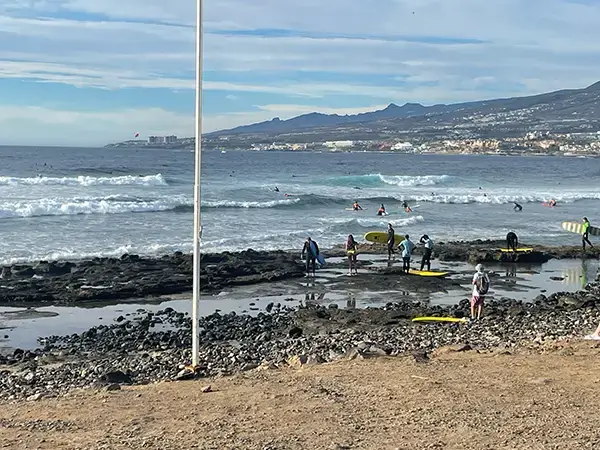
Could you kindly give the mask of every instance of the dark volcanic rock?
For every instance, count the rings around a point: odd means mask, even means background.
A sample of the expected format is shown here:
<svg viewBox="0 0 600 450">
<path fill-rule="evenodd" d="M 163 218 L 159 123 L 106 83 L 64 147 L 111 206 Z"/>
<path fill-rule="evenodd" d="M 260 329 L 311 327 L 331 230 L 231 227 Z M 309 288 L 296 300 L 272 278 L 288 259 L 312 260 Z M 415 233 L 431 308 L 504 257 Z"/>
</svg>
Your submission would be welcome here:
<svg viewBox="0 0 600 450">
<path fill-rule="evenodd" d="M 158 258 L 143 258 L 137 255 L 125 255 L 120 258 L 97 258 L 77 262 L 55 261 L 51 262 L 41 261 L 33 265 L 19 265 L 7 266 L 2 269 L 4 287 L 0 292 L 0 304 L 49 303 L 59 304 L 97 300 L 116 300 L 176 294 L 192 291 L 192 255 L 178 252 Z M 248 250 L 237 253 L 201 254 L 201 291 L 215 291 L 227 286 L 250 284 L 302 276 L 304 272 L 302 264 L 292 255 L 283 251 L 261 252 Z"/>
</svg>

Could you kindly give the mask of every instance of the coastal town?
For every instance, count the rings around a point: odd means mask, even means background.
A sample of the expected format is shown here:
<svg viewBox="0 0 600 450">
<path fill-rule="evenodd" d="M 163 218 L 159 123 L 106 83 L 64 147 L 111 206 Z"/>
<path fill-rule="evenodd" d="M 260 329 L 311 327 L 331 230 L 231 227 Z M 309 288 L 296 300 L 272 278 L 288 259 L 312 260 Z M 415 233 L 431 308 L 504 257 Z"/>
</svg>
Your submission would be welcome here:
<svg viewBox="0 0 600 450">
<path fill-rule="evenodd" d="M 334 152 L 391 152 L 417 154 L 484 154 L 507 155 L 548 156 L 546 155 L 589 157 L 600 155 L 600 132 L 582 133 L 529 132 L 519 137 L 491 138 L 463 138 L 430 139 L 416 135 L 408 141 L 407 137 L 369 140 L 329 140 L 317 142 L 287 142 L 283 141 L 267 142 L 264 138 L 255 143 L 250 139 L 241 140 L 230 136 L 208 137 L 203 139 L 203 148 L 209 150 L 297 151 Z M 107 147 L 161 148 L 178 149 L 194 149 L 195 138 L 179 138 L 175 136 L 151 136 L 146 139 L 131 140 L 107 145 Z"/>
</svg>

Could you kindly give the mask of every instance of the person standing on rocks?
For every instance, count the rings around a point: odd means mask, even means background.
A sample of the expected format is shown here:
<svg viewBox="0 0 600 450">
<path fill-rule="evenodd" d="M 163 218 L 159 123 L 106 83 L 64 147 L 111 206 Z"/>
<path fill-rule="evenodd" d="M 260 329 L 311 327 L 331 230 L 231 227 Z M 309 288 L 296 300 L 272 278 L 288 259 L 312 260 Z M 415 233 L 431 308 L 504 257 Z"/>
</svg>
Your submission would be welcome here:
<svg viewBox="0 0 600 450">
<path fill-rule="evenodd" d="M 490 283 L 488 276 L 485 272 L 482 264 L 477 264 L 475 273 L 472 280 L 473 288 L 471 302 L 471 319 L 480 319 L 485 298 L 485 296 L 488 292 Z M 477 315 L 475 315 L 476 309 L 477 311 Z"/>
<path fill-rule="evenodd" d="M 312 267 L 312 275 L 314 279 L 316 276 L 316 258 L 319 254 L 319 248 L 316 242 L 309 236 L 305 242 L 302 250 L 301 257 L 302 259 L 306 258 L 306 278 L 309 278 L 311 273 L 311 265 Z"/>
<path fill-rule="evenodd" d="M 594 248 L 593 244 L 589 241 L 589 231 L 590 223 L 587 217 L 583 217 L 583 229 L 582 240 L 583 252 L 587 251 L 586 250 L 586 242 L 592 248 Z"/>
<path fill-rule="evenodd" d="M 409 235 L 407 234 L 404 239 L 399 245 L 399 249 L 402 248 L 403 271 L 408 274 L 410 270 L 410 261 L 412 254 L 413 249 L 414 251 L 415 246 L 413 242 L 409 240 Z"/>
<path fill-rule="evenodd" d="M 357 265 L 357 260 L 358 244 L 354 239 L 352 233 L 348 237 L 346 244 L 346 249 L 348 257 L 349 269 L 348 276 L 352 276 L 353 272 L 358 276 L 357 268 L 356 263 Z"/>
<path fill-rule="evenodd" d="M 395 231 L 391 223 L 388 223 L 388 233 L 387 240 L 388 256 L 388 260 L 390 260 L 394 252 L 395 236 Z"/>
<path fill-rule="evenodd" d="M 507 249 L 510 250 L 512 249 L 515 253 L 517 252 L 518 242 L 518 238 L 516 234 L 516 233 L 512 232 L 512 231 L 507 234 L 506 238 L 507 244 Z"/>
<path fill-rule="evenodd" d="M 426 233 L 421 237 L 419 242 L 424 245 L 424 253 L 421 262 L 420 270 L 423 271 L 424 266 L 427 265 L 427 271 L 430 271 L 431 267 L 431 263 L 430 261 L 432 254 L 433 242 Z"/>
</svg>

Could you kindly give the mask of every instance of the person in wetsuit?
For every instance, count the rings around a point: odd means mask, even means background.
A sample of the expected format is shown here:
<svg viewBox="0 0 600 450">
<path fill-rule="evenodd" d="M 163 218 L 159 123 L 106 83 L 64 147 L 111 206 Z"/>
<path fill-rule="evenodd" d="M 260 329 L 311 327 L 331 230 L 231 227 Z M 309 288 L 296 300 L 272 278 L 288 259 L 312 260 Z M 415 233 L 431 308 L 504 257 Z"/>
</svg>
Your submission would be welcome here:
<svg viewBox="0 0 600 450">
<path fill-rule="evenodd" d="M 386 215 L 386 211 L 384 205 L 385 204 L 381 204 L 381 205 L 377 212 L 377 215 L 380 216 Z"/>
<path fill-rule="evenodd" d="M 586 248 L 586 242 L 592 248 L 594 248 L 593 244 L 589 241 L 589 231 L 590 223 L 586 216 L 583 219 L 583 229 L 582 240 L 583 252 L 585 252 Z"/>
<path fill-rule="evenodd" d="M 394 252 L 395 236 L 395 231 L 393 228 L 391 223 L 388 223 L 388 231 L 387 242 L 388 256 L 388 260 L 391 259 L 392 255 L 395 251 Z"/>
<path fill-rule="evenodd" d="M 402 206 L 405 210 L 409 208 L 409 206 L 406 200 L 405 199 L 402 203 Z"/>
<path fill-rule="evenodd" d="M 313 241 L 309 235 L 306 240 L 303 247 L 301 255 L 302 259 L 306 258 L 306 278 L 310 277 L 311 269 L 312 265 L 312 274 L 313 278 L 316 277 L 316 258 L 319 254 L 319 248 L 316 241 Z M 314 253 L 312 248 L 311 243 L 314 245 Z"/>
<path fill-rule="evenodd" d="M 276 186 L 274 190 L 276 192 L 280 192 L 279 188 Z"/>
<path fill-rule="evenodd" d="M 518 211 L 522 211 L 522 206 L 516 202 L 513 202 L 515 206 L 514 206 L 513 210 Z"/>
<path fill-rule="evenodd" d="M 517 235 L 513 232 L 512 231 L 507 234 L 506 238 L 507 244 L 507 249 L 511 250 L 512 249 L 514 253 L 515 252 L 517 251 L 518 243 L 518 239 Z"/>
<path fill-rule="evenodd" d="M 421 262 L 420 270 L 423 271 L 424 266 L 427 265 L 427 271 L 430 271 L 431 267 L 431 263 L 430 260 L 432 255 L 433 241 L 426 234 L 421 237 L 419 242 L 424 245 L 424 253 Z"/>
</svg>

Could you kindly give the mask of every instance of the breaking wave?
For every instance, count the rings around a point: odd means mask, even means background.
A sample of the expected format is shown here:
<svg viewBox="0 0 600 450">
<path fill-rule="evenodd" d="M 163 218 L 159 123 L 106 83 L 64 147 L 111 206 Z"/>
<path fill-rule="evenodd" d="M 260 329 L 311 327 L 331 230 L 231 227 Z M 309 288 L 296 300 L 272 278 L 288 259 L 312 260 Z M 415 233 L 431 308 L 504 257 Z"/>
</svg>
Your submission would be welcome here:
<svg viewBox="0 0 600 450">
<path fill-rule="evenodd" d="M 169 185 L 161 173 L 160 174 L 139 176 L 131 175 L 127 175 L 112 177 L 79 176 L 73 177 L 50 177 L 44 176 L 20 178 L 21 177 L 10 177 L 4 176 L 0 177 L 0 186 L 23 185 L 53 185 L 76 186 L 122 185 L 157 186 L 164 186 Z"/>
<path fill-rule="evenodd" d="M 403 187 L 432 186 L 446 183 L 453 178 L 448 175 L 426 175 L 418 176 L 396 175 L 383 175 L 379 174 L 371 174 L 355 176 L 345 176 L 333 177 L 325 180 L 323 184 L 334 186 L 370 188 L 383 187 L 387 185 Z"/>
<path fill-rule="evenodd" d="M 289 199 L 277 200 L 261 202 L 257 201 L 235 201 L 231 200 L 209 201 L 203 201 L 201 206 L 204 208 L 274 208 L 282 206 L 289 206 L 300 202 L 301 198 L 295 197 Z"/>
</svg>

